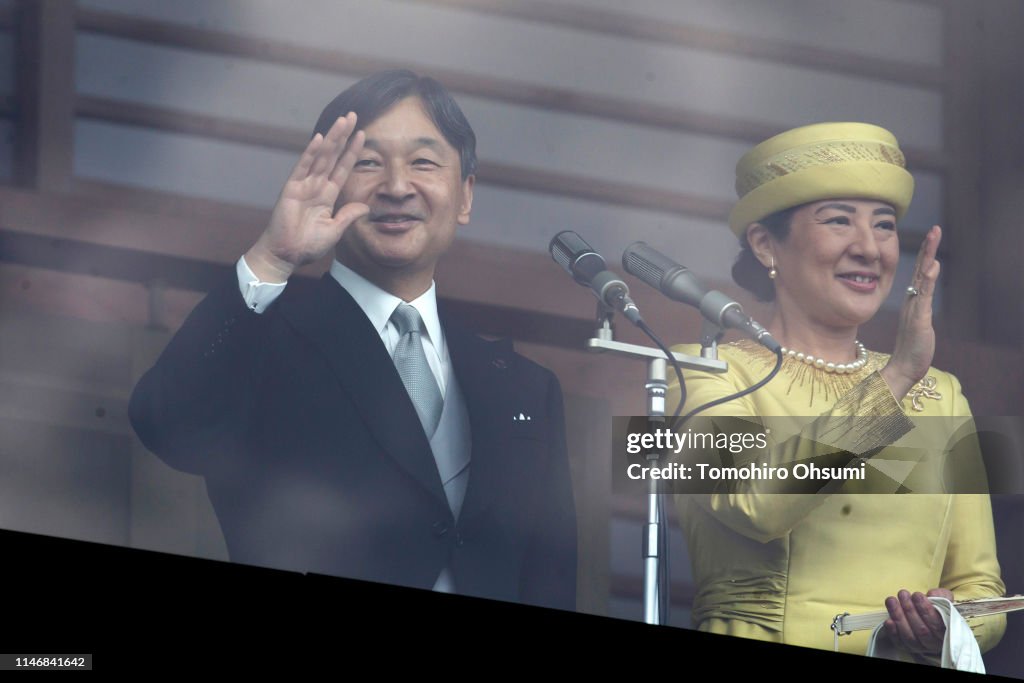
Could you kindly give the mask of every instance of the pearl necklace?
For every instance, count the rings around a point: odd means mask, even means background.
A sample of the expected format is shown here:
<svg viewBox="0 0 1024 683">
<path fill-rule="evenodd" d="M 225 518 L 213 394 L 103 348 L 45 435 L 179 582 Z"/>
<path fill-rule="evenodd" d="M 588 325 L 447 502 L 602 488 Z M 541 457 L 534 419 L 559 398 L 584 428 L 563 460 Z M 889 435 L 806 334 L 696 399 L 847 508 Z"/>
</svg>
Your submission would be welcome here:
<svg viewBox="0 0 1024 683">
<path fill-rule="evenodd" d="M 784 355 L 827 372 L 839 374 L 850 374 L 858 372 L 867 364 L 868 354 L 866 347 L 859 341 L 855 340 L 855 345 L 857 349 L 857 359 L 851 363 L 839 364 L 828 362 L 821 358 L 815 358 L 814 356 L 783 347 L 781 350 Z"/>
</svg>

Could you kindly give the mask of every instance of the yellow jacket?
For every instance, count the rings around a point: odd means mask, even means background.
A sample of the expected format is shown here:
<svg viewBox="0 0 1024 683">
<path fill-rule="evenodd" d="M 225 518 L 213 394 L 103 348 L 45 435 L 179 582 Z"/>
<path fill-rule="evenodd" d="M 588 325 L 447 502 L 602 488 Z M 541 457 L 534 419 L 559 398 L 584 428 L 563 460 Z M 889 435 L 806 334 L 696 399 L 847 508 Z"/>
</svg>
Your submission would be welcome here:
<svg viewBox="0 0 1024 683">
<path fill-rule="evenodd" d="M 676 495 L 680 522 L 688 541 L 696 589 L 692 619 L 699 630 L 824 649 L 833 648 L 832 619 L 837 614 L 883 610 L 885 598 L 904 588 L 922 592 L 938 587 L 951 589 L 956 600 L 1004 595 L 1005 589 L 997 560 L 990 502 L 987 494 L 922 494 L 892 495 L 857 493 L 860 482 L 849 481 L 833 494 L 782 494 L 765 492 L 757 483 L 743 490 L 721 486 L 709 495 Z M 842 449 L 872 458 L 898 462 L 916 447 L 937 453 L 948 449 L 950 434 L 933 428 L 955 426 L 953 418 L 970 419 L 970 410 L 954 375 L 932 369 L 899 405 L 878 373 L 889 357 L 871 352 L 867 366 L 854 375 L 836 375 L 788 358 L 774 380 L 755 393 L 709 410 L 708 416 L 793 417 L 803 426 L 802 438 L 771 433 L 767 457 L 773 466 L 807 459 L 824 439 L 812 431 L 847 415 L 868 416 L 872 419 L 852 421 L 854 431 L 834 439 L 847 442 Z M 727 374 L 684 372 L 688 393 L 684 411 L 755 384 L 774 367 L 774 354 L 745 341 L 720 346 L 720 358 L 730 363 Z M 969 622 L 983 652 L 998 643 L 1006 626 L 1004 614 Z M 914 490 L 916 482 L 934 492 L 936 472 L 922 465 L 902 483 Z M 864 654 L 869 631 L 862 631 L 840 638 L 841 651 Z M 911 423 L 906 415 L 951 418 Z M 678 398 L 678 385 L 671 385 L 668 404 L 673 409 Z M 675 350 L 697 356 L 698 346 L 679 346 Z M 972 432 L 963 443 L 977 445 Z M 862 450 L 847 447 L 856 442 Z"/>
</svg>

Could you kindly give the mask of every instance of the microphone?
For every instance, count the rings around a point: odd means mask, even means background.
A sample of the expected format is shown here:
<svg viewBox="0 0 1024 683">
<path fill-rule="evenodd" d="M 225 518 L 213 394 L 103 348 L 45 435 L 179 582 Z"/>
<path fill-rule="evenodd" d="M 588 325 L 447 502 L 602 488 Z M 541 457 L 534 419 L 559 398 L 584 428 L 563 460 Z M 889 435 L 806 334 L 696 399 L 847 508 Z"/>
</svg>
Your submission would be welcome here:
<svg viewBox="0 0 1024 683">
<path fill-rule="evenodd" d="M 639 241 L 628 246 L 623 254 L 623 266 L 626 271 L 658 290 L 669 298 L 698 308 L 704 317 L 723 328 L 735 329 L 747 335 L 774 352 L 780 352 L 781 346 L 766 329 L 744 313 L 740 304 L 723 293 L 716 290 L 706 292 L 689 270 L 643 242 Z"/>
<path fill-rule="evenodd" d="M 629 288 L 621 278 L 607 269 L 605 260 L 575 232 L 567 230 L 554 235 L 549 245 L 549 250 L 555 262 L 564 268 L 579 284 L 589 287 L 605 305 L 620 312 L 636 325 L 640 325 L 642 319 L 638 308 L 629 295 Z"/>
</svg>

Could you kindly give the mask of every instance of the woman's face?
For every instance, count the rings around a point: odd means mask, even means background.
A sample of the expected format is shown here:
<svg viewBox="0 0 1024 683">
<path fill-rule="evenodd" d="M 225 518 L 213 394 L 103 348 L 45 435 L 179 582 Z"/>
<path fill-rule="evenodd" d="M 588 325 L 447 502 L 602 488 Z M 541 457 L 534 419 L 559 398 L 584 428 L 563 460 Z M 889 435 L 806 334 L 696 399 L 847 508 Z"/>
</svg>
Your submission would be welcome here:
<svg viewBox="0 0 1024 683">
<path fill-rule="evenodd" d="M 839 199 L 819 201 L 802 206 L 794 212 L 788 237 L 784 241 L 773 240 L 773 250 L 777 271 L 775 282 L 777 304 L 808 317 L 815 323 L 835 328 L 862 325 L 874 316 L 890 292 L 899 257 L 899 247 L 893 206 L 878 201 Z"/>
</svg>

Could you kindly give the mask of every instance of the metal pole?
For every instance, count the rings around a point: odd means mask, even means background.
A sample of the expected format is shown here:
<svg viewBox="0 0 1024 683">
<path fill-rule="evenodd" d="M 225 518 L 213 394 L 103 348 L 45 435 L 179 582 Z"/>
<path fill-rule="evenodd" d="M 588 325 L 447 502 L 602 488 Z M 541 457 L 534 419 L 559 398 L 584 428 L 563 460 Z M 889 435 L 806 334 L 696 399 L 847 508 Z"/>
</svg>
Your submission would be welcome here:
<svg viewBox="0 0 1024 683">
<path fill-rule="evenodd" d="M 643 539 L 644 573 L 644 621 L 649 624 L 663 624 L 665 615 L 661 614 L 660 604 L 659 567 L 663 550 L 660 546 L 660 527 L 662 523 L 658 501 L 658 479 L 651 478 L 648 483 L 648 521 L 645 527 Z M 665 398 L 667 391 L 667 364 L 665 358 L 654 358 L 649 361 L 648 380 L 645 386 L 648 396 L 648 414 L 651 422 L 664 424 L 665 406 Z M 649 464 L 656 466 L 660 460 L 662 453 L 653 452 L 646 455 Z"/>
</svg>

